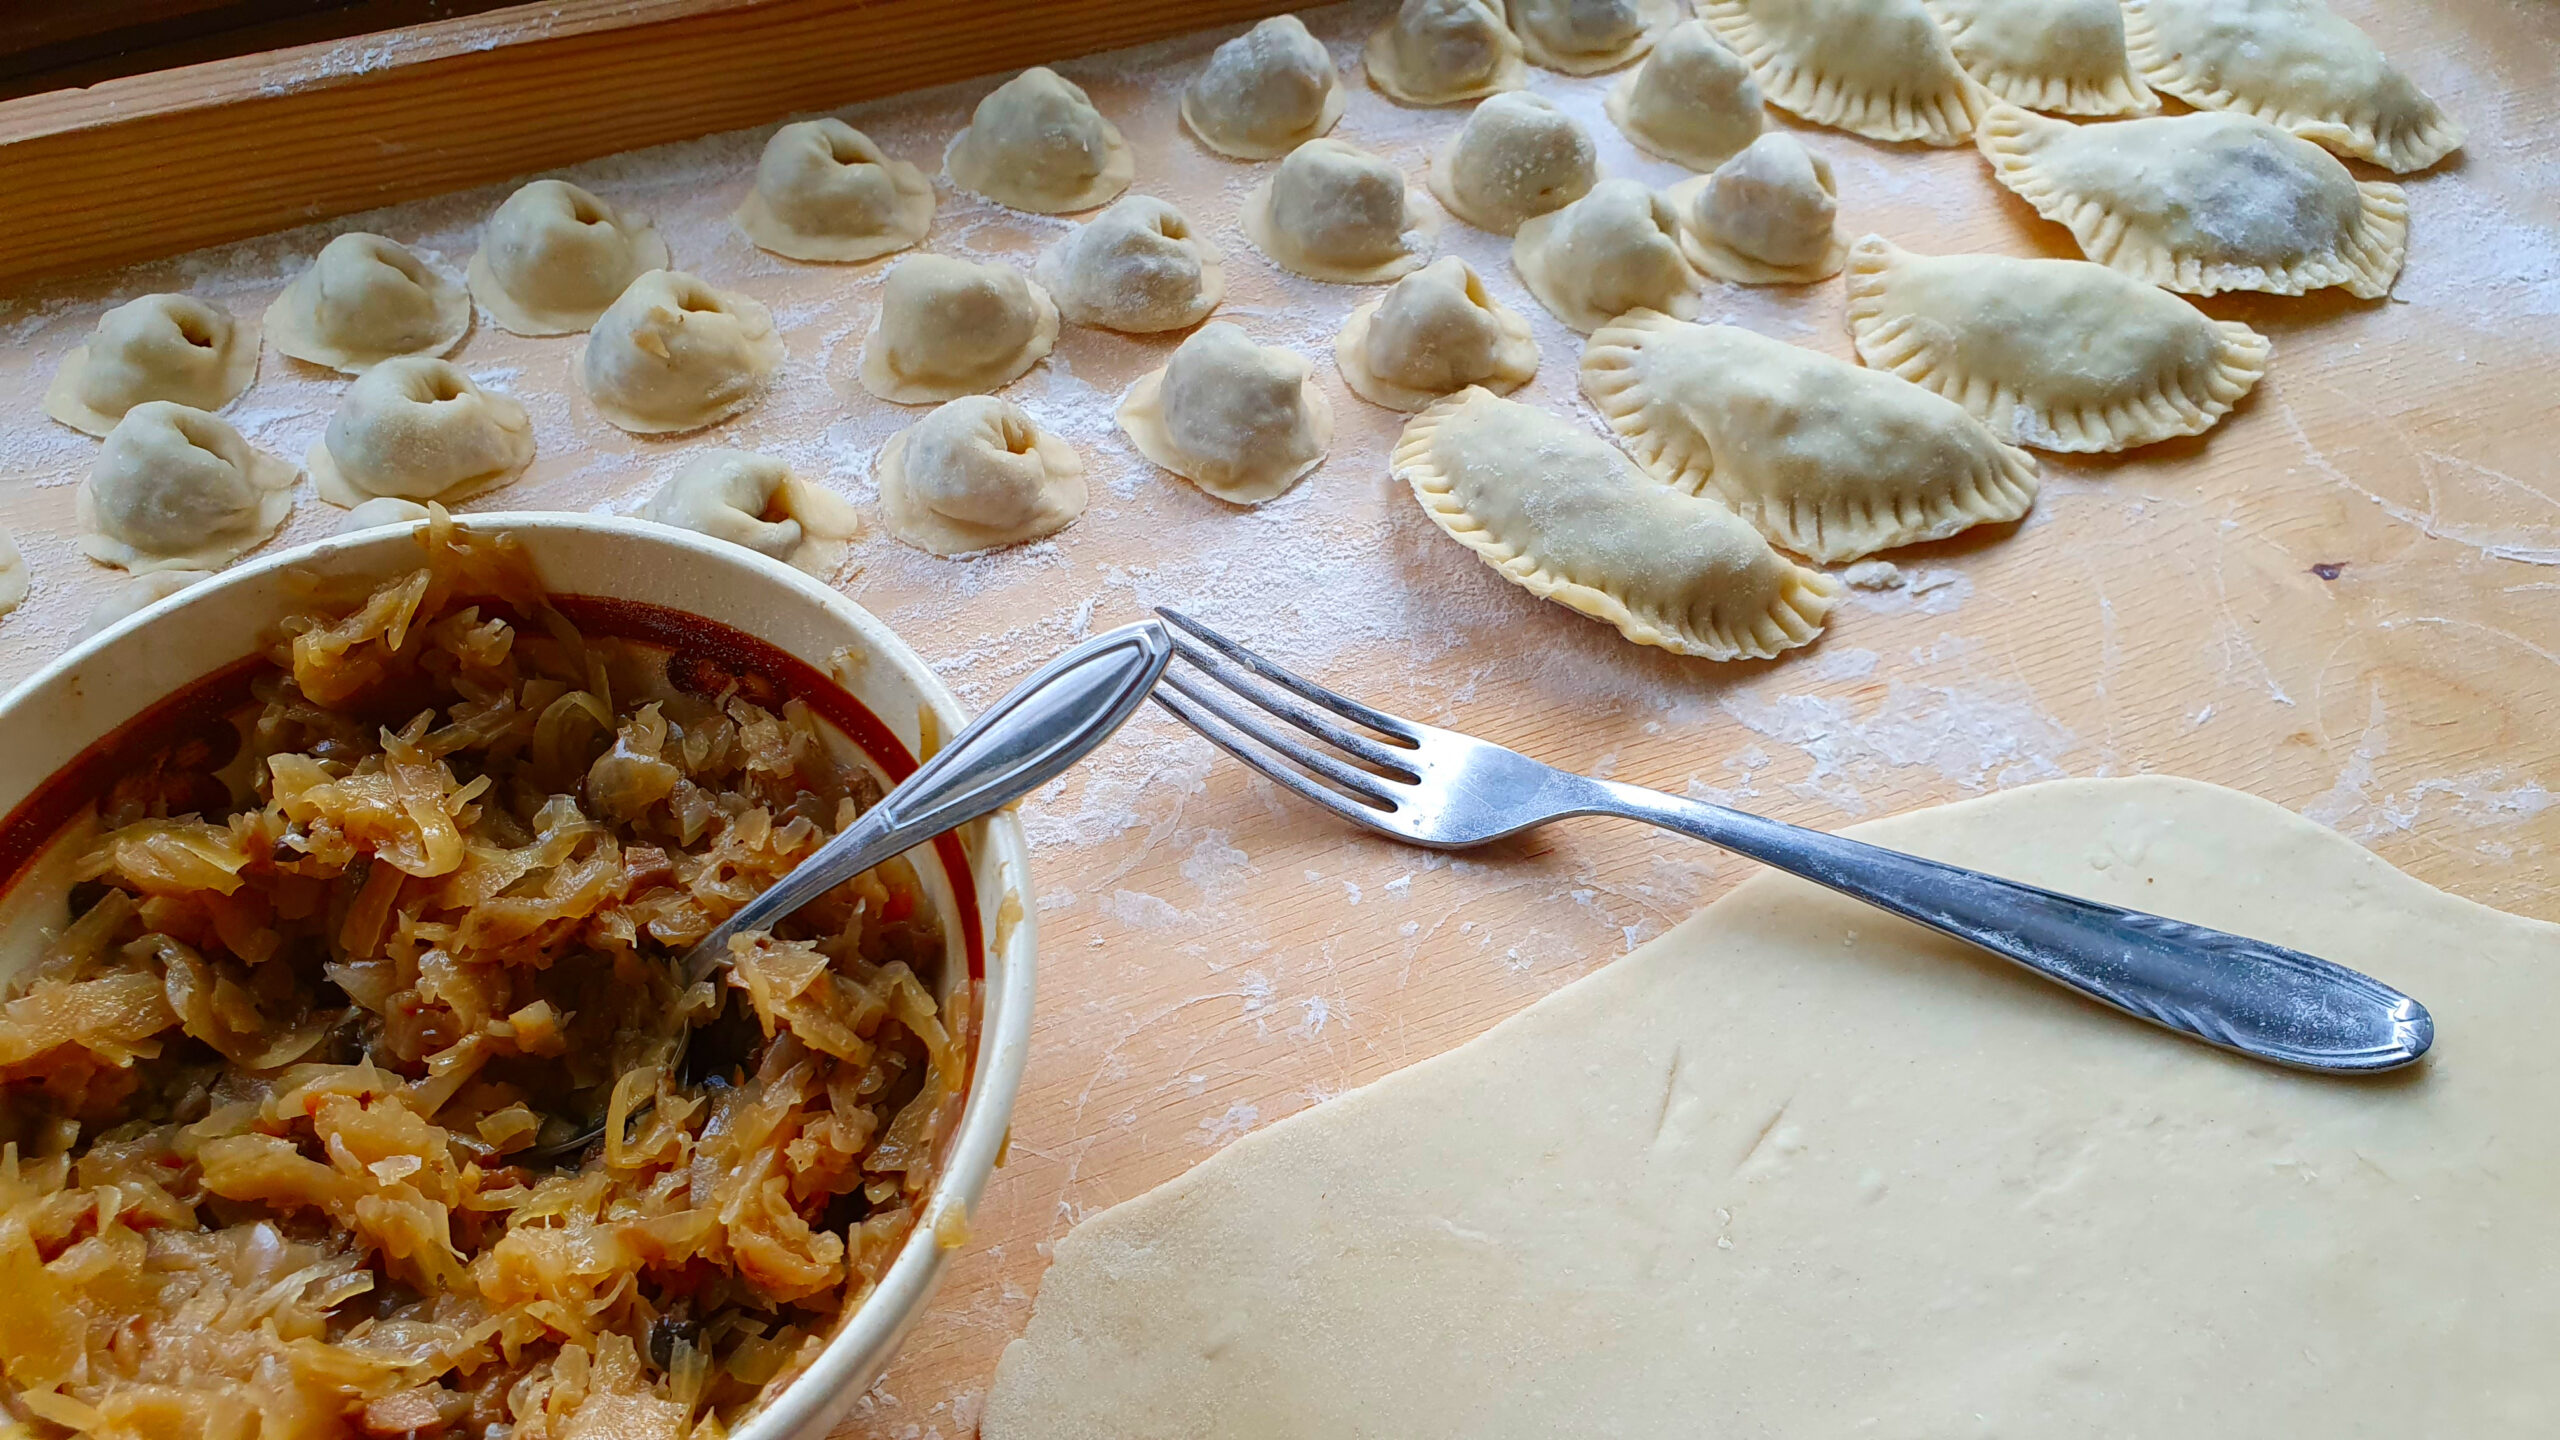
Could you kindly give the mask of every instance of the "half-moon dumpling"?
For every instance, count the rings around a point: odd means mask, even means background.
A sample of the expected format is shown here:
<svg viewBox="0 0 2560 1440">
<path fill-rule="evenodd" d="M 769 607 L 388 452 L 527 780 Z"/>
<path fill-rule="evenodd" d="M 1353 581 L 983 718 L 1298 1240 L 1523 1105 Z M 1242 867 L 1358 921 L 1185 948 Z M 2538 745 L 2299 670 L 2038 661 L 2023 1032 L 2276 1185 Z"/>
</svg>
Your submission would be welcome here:
<svg viewBox="0 0 2560 1440">
<path fill-rule="evenodd" d="M 743 232 L 760 248 L 795 260 L 848 263 L 871 259 L 919 244 L 929 230 L 936 207 L 931 182 L 917 166 L 889 157 L 866 134 L 840 120 L 830 117 L 784 125 L 769 139 L 758 163 L 755 186 L 733 216 Z"/>
<path fill-rule="evenodd" d="M 1059 331 L 1060 311 L 1045 289 L 1002 264 L 978 264 L 936 254 L 919 254 L 899 261 L 886 276 L 880 312 L 863 340 L 857 368 L 858 383 L 873 396 L 901 404 L 931 403 L 994 390 L 1022 375 L 1051 351 Z"/>
<path fill-rule="evenodd" d="M 1701 21 L 1691 20 L 1675 26 L 1663 35 L 1641 66 L 1611 89 L 1603 104 L 1612 121 L 1637 147 L 1702 173 L 1711 170 L 1759 136 L 1764 123 L 1762 95 L 1747 65 Z"/>
<path fill-rule="evenodd" d="M 1838 127 L 1879 140 L 1950 146 L 1960 144 L 1972 131 L 1987 97 L 1961 68 L 1946 39 L 1919 0 L 1700 0 L 1699 15 L 1749 63 L 1767 101 L 1810 122 Z"/>
<path fill-rule="evenodd" d="M 265 318 L 266 335 L 285 355 L 346 373 L 358 373 L 383 360 L 404 355 L 442 355 L 452 350 L 468 331 L 473 316 L 470 294 L 399 243 L 378 235 L 352 231 L 332 239 L 268 309 Z"/>
<path fill-rule="evenodd" d="M 2117 0 L 1922 0 L 1945 31 L 1958 62 L 1992 97 L 2043 112 L 2102 117 L 2156 112 L 2159 103 L 2136 71 L 2127 51 L 2124 16 Z"/>
<path fill-rule="evenodd" d="M 1218 46 L 1203 71 L 1184 89 L 1179 110 L 1184 123 L 1212 151 L 1238 159 L 1273 159 L 1330 130 L 1342 112 L 1346 100 L 1331 55 L 1296 16 L 1284 14 L 1260 21 L 1251 30 Z"/>
<path fill-rule="evenodd" d="M 959 555 L 1037 539 L 1064 528 L 1082 513 L 1088 500 L 1083 461 L 1072 446 L 1043 430 L 1018 406 L 993 396 L 967 396 L 948 402 L 891 439 L 880 455 L 878 475 L 882 509 L 890 531 L 898 540 L 937 555 Z"/>
<path fill-rule="evenodd" d="M 1472 388 L 1434 404 L 1407 424 L 1391 456 L 1392 473 L 1409 484 L 1428 517 L 1516 585 L 1615 627 L 1631 641 L 1708 659 L 1769 658 L 1814 639 L 1836 599 L 1839 583 L 1787 560 L 1717 500 L 1673 489 L 1646 475 L 1612 445 L 1555 415 Z"/>
<path fill-rule="evenodd" d="M 88 342 L 66 355 L 43 399 L 46 414 L 87 434 L 104 436 L 133 405 L 164 399 L 206 411 L 217 410 L 246 390 L 257 370 L 259 343 L 256 332 L 238 327 L 229 312 L 187 294 L 146 295 L 105 312 Z"/>
<path fill-rule="evenodd" d="M 404 357 L 375 367 L 348 389 L 321 440 L 310 446 L 305 462 L 322 500 L 351 508 L 379 495 L 453 503 L 515 478 L 529 464 L 535 449 L 530 422 L 522 406 L 507 396 L 483 390 L 452 362 L 424 357 Z"/>
<path fill-rule="evenodd" d="M 207 570 L 225 565 L 273 536 L 293 507 L 294 467 L 251 447 L 231 425 L 205 412 L 171 402 L 150 401 L 131 408 L 108 436 L 77 502 L 80 548 L 92 559 L 139 574 L 163 570 Z"/>
<path fill-rule="evenodd" d="M 87 639 L 218 573 L 209 569 L 157 570 L 134 575 L 119 584 L 98 602 L 78 632 L 81 639 Z"/>
<path fill-rule="evenodd" d="M 656 270 L 638 277 L 597 322 L 578 362 L 585 388 L 603 417 L 621 429 L 642 434 L 676 433 L 706 427 L 754 405 L 786 352 L 767 308 L 746 295 L 718 290 L 684 271 Z"/>
<path fill-rule="evenodd" d="M 2369 36 L 2316 0 L 2123 0 L 2123 18 L 2133 59 L 2152 86 L 2201 109 L 2235 111 L 2256 116 L 2337 152 L 2404 174 L 2429 167 L 2463 143 L 2465 129 L 2385 57 Z"/>
<path fill-rule="evenodd" d="M 1545 98 L 1525 93 L 1505 93 L 1484 100 L 1434 159 L 1428 176 L 1431 191 L 1455 216 L 1478 228 L 1500 234 L 1513 234 L 1522 220 L 1560 208 L 1587 193 L 1598 177 L 1593 139 L 1581 125 Z"/>
<path fill-rule="evenodd" d="M 1357 395 L 1385 408 L 1418 412 L 1438 398 L 1476 384 L 1502 395 L 1519 387 L 1534 375 L 1539 357 L 1527 319 L 1493 300 L 1472 268 L 1456 257 L 1445 257 L 1399 281 L 1380 299 L 1353 309 L 1337 338 L 1334 351 L 1344 380 Z"/>
<path fill-rule="evenodd" d="M 427 505 L 398 496 L 376 496 L 349 508 L 339 521 L 339 533 L 344 534 L 390 525 L 408 525 L 431 519 L 432 513 Z"/>
<path fill-rule="evenodd" d="M 1371 35 L 1362 52 L 1363 68 L 1372 86 L 1398 103 L 1420 106 L 1453 104 L 1523 87 L 1527 79 L 1521 43 L 1508 27 L 1501 0 L 1402 0 L 1395 17 Z"/>
<path fill-rule="evenodd" d="M 1049 292 L 1064 320 L 1137 335 L 1187 328 L 1205 318 L 1223 298 L 1225 285 L 1222 250 L 1192 229 L 1186 217 L 1171 204 L 1149 196 L 1128 195 L 1042 253 L 1033 267 L 1034 280 Z"/>
<path fill-rule="evenodd" d="M 545 336 L 585 332 L 639 274 L 668 266 L 668 247 L 644 218 L 626 214 L 581 187 L 554 179 L 532 181 L 511 194 L 491 216 L 466 273 L 472 294 L 501 328 L 518 335 Z"/>
<path fill-rule="evenodd" d="M 800 479 L 780 459 L 736 449 L 712 449 L 691 454 L 670 479 L 636 512 L 639 518 L 704 534 L 819 573 L 831 570 L 860 524 L 855 510 L 844 498 Z"/>
<path fill-rule="evenodd" d="M 1593 74 L 1619 67 L 1644 54 L 1659 33 L 1674 23 L 1679 15 L 1674 0 L 1508 0 L 1509 20 L 1531 63 L 1571 75 Z"/>
<path fill-rule="evenodd" d="M 2083 125 L 2044 118 L 2005 104 L 1987 111 L 1976 141 L 1998 179 L 2047 218 L 2069 227 L 2088 257 L 2152 284 L 2198 296 L 2243 289 L 2291 296 L 2335 285 L 2368 299 L 2386 296 L 2405 256 L 2407 222 L 2405 195 L 2395 183 L 2357 180 L 2339 161 L 2317 146 L 2261 120 L 2238 114 L 2200 113 Z"/>
<path fill-rule="evenodd" d="M 1032 67 L 986 96 L 948 150 L 945 164 L 953 180 L 966 189 L 1013 208 L 1038 213 L 1067 213 L 1099 206 L 1125 190 L 1135 174 L 1134 155 L 1119 130 L 1094 107 L 1084 90 L 1045 67 Z"/>
<path fill-rule="evenodd" d="M 13 535 L 6 528 L 0 528 L 0 617 L 15 611 L 26 600 L 31 588 L 31 571 L 16 544 Z"/>
<path fill-rule="evenodd" d="M 1320 463 L 1332 437 L 1332 408 L 1311 380 L 1312 366 L 1290 350 L 1256 345 L 1238 326 L 1212 321 L 1183 342 L 1164 367 L 1135 381 L 1116 414 L 1120 427 L 1148 460 L 1189 480 L 1211 495 L 1241 505 L 1257 504 L 1283 494 Z"/>
<path fill-rule="evenodd" d="M 1781 546 L 1825 563 L 1852 560 L 1881 549 L 1944 538 L 1977 524 L 2013 521 L 2030 509 L 2039 487 L 2037 464 L 2025 451 L 2003 443 L 1961 406 L 1905 380 L 1732 326 L 1690 325 L 1650 311 L 1622 316 L 1591 337 L 1581 364 L 1581 386 L 1645 468 L 1677 491 L 1718 497 Z"/>
<path fill-rule="evenodd" d="M 1695 312 L 1697 278 L 1676 239 L 1679 223 L 1669 203 L 1634 180 L 1615 178 L 1599 182 L 1587 195 L 1559 211 L 1522 222 L 1512 248 L 1513 261 L 1531 292 L 1568 327 L 1586 334 L 1620 314 L 1643 307 L 1685 316 Z"/>
<path fill-rule="evenodd" d="M 1250 240 L 1283 268 L 1307 277 L 1342 283 L 1379 283 L 1407 274 L 1423 265 L 1435 223 L 1421 197 L 1389 161 L 1341 141 L 1320 138 L 1299 146 L 1246 197 L 1238 221 Z"/>
<path fill-rule="evenodd" d="M 2271 348 L 2266 338 L 2238 321 L 2216 321 L 2166 291 L 2087 261 L 1968 255 L 1938 257 L 1912 254 L 1871 234 L 1852 248 L 1847 279 L 1849 325 L 1864 361 L 1958 402 L 2001 435 L 2044 450 L 2113 451 L 2206 431 L 2252 389 L 2265 372 Z"/>
<path fill-rule="evenodd" d="M 1711 276 L 1741 284 L 1809 283 L 1840 272 L 1847 246 L 1836 227 L 1837 203 L 1830 163 L 1783 131 L 1764 134 L 1709 175 L 1674 186 L 1666 195 L 1679 216 L 1682 249 L 1691 262 Z"/>
</svg>

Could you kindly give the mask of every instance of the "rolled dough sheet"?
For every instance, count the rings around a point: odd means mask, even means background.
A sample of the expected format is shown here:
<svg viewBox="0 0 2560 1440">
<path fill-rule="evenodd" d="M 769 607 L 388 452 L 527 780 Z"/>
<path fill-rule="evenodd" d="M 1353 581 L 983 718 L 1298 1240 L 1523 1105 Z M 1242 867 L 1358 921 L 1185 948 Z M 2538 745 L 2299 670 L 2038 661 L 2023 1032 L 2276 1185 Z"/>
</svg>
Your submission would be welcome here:
<svg viewBox="0 0 2560 1440">
<path fill-rule="evenodd" d="M 2327 830 L 2257 799 L 2191 781 L 2139 778 L 2051 783 L 1857 827 L 1883 843 L 2324 953 L 2406 988 L 2435 1010 L 2440 1048 L 2415 1074 L 2361 1081 L 2311 1078 L 2236 1059 L 2111 1013 L 2012 968 L 1784 876 L 1760 875 L 1666 935 L 1457 1049 L 1250 1135 L 1173 1182 L 1085 1221 L 1059 1242 L 1027 1333 L 1005 1352 L 982 1419 L 984 1440 L 1422 1437 L 2059 1437 L 2550 1436 L 2560 1428 L 2560 930 L 2437 893 Z"/>
</svg>

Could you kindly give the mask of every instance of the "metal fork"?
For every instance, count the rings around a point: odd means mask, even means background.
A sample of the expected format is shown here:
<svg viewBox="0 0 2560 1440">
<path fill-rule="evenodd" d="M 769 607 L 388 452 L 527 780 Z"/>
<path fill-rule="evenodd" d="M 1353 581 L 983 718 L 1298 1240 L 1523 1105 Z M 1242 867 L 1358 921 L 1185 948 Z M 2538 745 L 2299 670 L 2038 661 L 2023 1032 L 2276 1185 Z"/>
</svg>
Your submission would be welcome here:
<svg viewBox="0 0 2560 1440">
<path fill-rule="evenodd" d="M 2380 1072 L 2411 1064 L 2433 1044 L 2433 1018 L 2418 1001 L 2357 971 L 2301 952 L 2192 924 L 2092 901 L 1642 787 L 1566 773 L 1484 740 L 1389 715 L 1301 678 L 1180 613 L 1161 608 L 1183 666 L 1168 666 L 1151 698 L 1208 740 L 1291 792 L 1362 826 L 1419 845 L 1451 849 L 1475 846 L 1569 816 L 1604 815 L 1639 820 L 1723 847 L 1999 955 L 2131 1015 L 2222 1047 L 2287 1066 L 2326 1072 Z M 1271 723 L 1274 718 L 1324 743 L 1310 745 Z"/>
</svg>

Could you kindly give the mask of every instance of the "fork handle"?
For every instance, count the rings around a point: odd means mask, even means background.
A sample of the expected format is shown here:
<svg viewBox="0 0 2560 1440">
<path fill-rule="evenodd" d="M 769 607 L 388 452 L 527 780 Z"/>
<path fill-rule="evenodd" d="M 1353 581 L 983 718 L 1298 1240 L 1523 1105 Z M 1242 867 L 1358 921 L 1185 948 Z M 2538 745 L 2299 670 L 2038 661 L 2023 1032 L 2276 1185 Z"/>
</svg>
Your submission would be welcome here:
<svg viewBox="0 0 2560 1440">
<path fill-rule="evenodd" d="M 1712 843 L 1997 954 L 2127 1013 L 2214 1044 L 2299 1068 L 2335 1072 L 2378 1072 L 2410 1064 L 2433 1043 L 2433 1018 L 2415 999 L 2354 970 L 2291 949 L 2164 917 L 2074 897 L 1890 849 L 1624 783 L 1594 780 L 1605 802 L 1592 811 L 1637 819 Z"/>
</svg>

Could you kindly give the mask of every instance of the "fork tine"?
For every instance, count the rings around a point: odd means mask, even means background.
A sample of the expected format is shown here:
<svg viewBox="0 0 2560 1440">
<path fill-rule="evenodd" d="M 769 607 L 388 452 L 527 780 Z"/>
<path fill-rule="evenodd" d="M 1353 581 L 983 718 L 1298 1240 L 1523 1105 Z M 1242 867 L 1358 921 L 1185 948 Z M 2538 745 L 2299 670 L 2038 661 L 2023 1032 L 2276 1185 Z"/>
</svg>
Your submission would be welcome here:
<svg viewBox="0 0 2560 1440">
<path fill-rule="evenodd" d="M 1238 741 L 1187 700 L 1160 685 L 1149 697 L 1202 737 L 1242 763 L 1309 802 L 1368 828 L 1383 828 L 1386 814 L 1315 782 L 1299 772 L 1273 760 L 1268 752 Z"/>
<path fill-rule="evenodd" d="M 1412 723 L 1360 703 L 1307 680 L 1279 666 L 1207 626 L 1166 607 L 1154 607 L 1160 617 L 1252 671 L 1266 681 L 1323 708 L 1350 719 L 1406 745 L 1417 745 L 1422 737 Z"/>
<path fill-rule="evenodd" d="M 1232 730 L 1350 792 L 1353 796 L 1384 808 L 1393 809 L 1398 801 L 1383 778 L 1361 770 L 1288 736 L 1238 707 L 1223 691 L 1202 684 L 1185 673 L 1169 671 L 1159 679 L 1159 690 L 1168 686 L 1184 698 L 1214 716 Z"/>
<path fill-rule="evenodd" d="M 1250 681 L 1237 665 L 1177 634 L 1171 637 L 1176 654 L 1227 690 L 1255 704 L 1342 751 L 1392 773 L 1393 777 L 1410 783 L 1421 778 L 1411 765 L 1413 749 L 1381 743 L 1357 734 L 1322 711 L 1285 692 L 1277 692 Z"/>
</svg>

